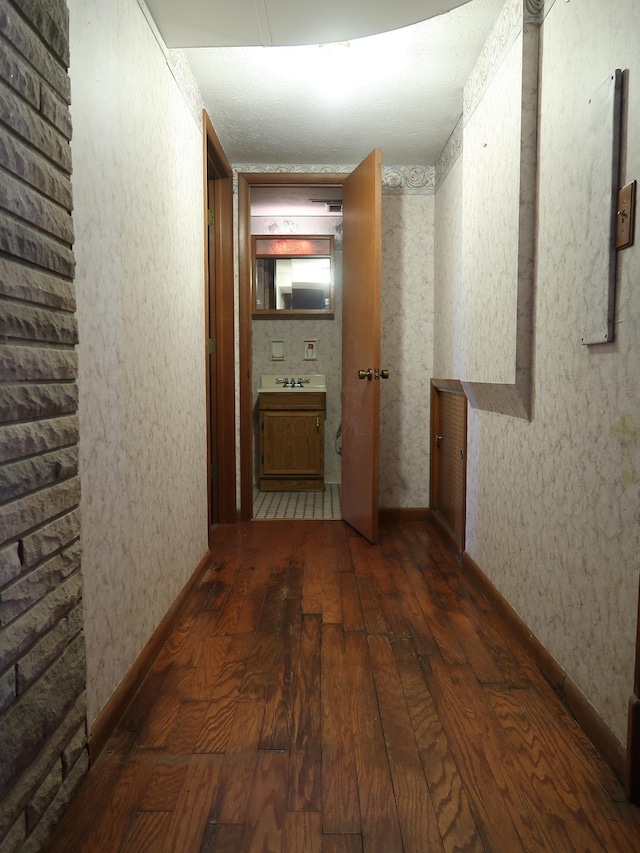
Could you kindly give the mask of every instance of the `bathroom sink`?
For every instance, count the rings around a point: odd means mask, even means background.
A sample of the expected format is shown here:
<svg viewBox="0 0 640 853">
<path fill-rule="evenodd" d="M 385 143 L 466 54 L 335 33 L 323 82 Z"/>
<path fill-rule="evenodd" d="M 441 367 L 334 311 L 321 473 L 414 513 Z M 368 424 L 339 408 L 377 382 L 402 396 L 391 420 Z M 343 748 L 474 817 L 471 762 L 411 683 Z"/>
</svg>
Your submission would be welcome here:
<svg viewBox="0 0 640 853">
<path fill-rule="evenodd" d="M 326 392 L 326 376 L 322 374 L 303 375 L 287 373 L 284 372 L 279 374 L 274 374 L 262 375 L 260 383 L 259 393 L 290 392 L 304 393 L 307 392 Z"/>
</svg>

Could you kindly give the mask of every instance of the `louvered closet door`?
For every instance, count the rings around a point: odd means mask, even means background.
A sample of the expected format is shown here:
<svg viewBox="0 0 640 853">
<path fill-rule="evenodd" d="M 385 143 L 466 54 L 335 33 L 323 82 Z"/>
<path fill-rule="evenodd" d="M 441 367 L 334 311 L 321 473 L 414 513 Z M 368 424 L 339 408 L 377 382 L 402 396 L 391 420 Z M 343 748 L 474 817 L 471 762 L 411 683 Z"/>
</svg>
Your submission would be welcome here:
<svg viewBox="0 0 640 853">
<path fill-rule="evenodd" d="M 466 477 L 466 399 L 464 394 L 438 389 L 434 397 L 435 411 L 434 426 L 436 431 L 434 451 L 437 457 L 434 461 L 437 466 L 437 474 L 434 507 L 446 522 L 458 540 L 463 544 L 465 531 Z"/>
</svg>

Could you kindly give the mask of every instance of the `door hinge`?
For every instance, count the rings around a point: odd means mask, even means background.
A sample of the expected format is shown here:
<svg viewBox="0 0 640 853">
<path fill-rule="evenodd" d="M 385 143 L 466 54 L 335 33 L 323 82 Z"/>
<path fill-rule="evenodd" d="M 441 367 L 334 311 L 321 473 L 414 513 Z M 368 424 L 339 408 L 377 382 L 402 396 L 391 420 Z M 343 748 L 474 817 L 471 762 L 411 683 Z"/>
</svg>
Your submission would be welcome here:
<svg viewBox="0 0 640 853">
<path fill-rule="evenodd" d="M 210 355 L 215 355 L 216 353 L 216 339 L 211 337 L 208 341 L 208 351 Z"/>
<path fill-rule="evenodd" d="M 210 469 L 210 476 L 211 480 L 217 480 L 218 478 L 218 465 L 216 464 L 211 464 Z"/>
<path fill-rule="evenodd" d="M 208 226 L 214 226 L 215 222 L 215 216 L 214 211 L 209 209 L 207 212 L 207 218 Z"/>
</svg>

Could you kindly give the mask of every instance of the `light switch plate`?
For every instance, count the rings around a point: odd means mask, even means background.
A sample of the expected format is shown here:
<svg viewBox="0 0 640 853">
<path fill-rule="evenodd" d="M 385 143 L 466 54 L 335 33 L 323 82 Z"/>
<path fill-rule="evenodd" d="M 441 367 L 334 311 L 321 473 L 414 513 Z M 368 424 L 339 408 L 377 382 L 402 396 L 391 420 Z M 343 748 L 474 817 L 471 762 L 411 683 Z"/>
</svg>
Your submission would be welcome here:
<svg viewBox="0 0 640 853">
<path fill-rule="evenodd" d="M 616 249 L 623 249 L 633 245 L 634 239 L 635 222 L 636 190 L 637 181 L 635 180 L 619 190 L 616 218 Z"/>
</svg>

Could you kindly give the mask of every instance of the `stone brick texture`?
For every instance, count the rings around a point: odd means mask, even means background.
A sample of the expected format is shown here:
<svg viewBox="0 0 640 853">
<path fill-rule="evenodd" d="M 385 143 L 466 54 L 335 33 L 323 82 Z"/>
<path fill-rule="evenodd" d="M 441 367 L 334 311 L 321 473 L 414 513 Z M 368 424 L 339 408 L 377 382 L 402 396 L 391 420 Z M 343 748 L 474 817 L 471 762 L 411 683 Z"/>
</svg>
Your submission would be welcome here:
<svg viewBox="0 0 640 853">
<path fill-rule="evenodd" d="M 0 391 L 0 851 L 39 851 L 45 846 L 88 769 L 86 713 L 86 672 L 83 624 L 78 459 L 77 372 L 72 205 L 68 12 L 65 0 L 1 0 L 0 5 Z"/>
</svg>

